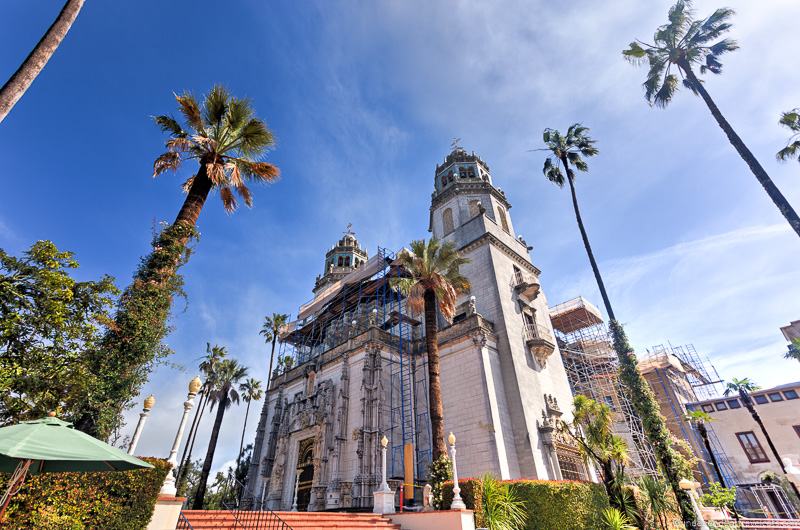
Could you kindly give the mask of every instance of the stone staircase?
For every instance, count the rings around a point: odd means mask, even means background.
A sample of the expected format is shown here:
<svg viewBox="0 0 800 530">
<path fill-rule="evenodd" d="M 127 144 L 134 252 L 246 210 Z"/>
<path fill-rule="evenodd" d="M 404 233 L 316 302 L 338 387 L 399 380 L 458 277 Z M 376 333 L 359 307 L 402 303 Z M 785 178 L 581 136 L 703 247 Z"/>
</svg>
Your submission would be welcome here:
<svg viewBox="0 0 800 530">
<path fill-rule="evenodd" d="M 391 522 L 388 518 L 369 513 L 321 512 L 273 512 L 287 525 L 294 530 L 345 530 L 368 529 L 401 530 L 401 526 Z M 233 512 L 222 510 L 186 510 L 182 512 L 194 530 L 241 530 L 244 526 L 236 525 Z M 277 526 L 264 523 L 263 528 L 279 528 Z M 256 528 L 255 524 L 252 528 Z"/>
</svg>

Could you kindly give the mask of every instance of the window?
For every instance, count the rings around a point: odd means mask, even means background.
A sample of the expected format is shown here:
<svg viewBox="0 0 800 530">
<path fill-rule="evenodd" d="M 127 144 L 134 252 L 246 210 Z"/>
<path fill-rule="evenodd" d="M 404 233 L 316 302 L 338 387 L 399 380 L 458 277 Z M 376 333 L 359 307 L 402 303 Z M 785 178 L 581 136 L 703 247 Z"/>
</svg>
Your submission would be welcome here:
<svg viewBox="0 0 800 530">
<path fill-rule="evenodd" d="M 534 315 L 526 311 L 522 313 L 524 322 L 526 328 L 532 331 L 535 330 L 536 324 Z"/>
<path fill-rule="evenodd" d="M 610 410 L 614 411 L 615 409 L 615 404 L 613 399 L 612 396 L 606 395 L 607 396 L 603 396 L 603 400 Z"/>
<path fill-rule="evenodd" d="M 470 200 L 468 204 L 470 218 L 472 218 L 480 214 L 480 201 L 478 200 Z"/>
<path fill-rule="evenodd" d="M 507 219 L 505 210 L 502 207 L 498 206 L 498 215 L 502 229 L 508 233 L 510 233 L 510 231 Z"/>
<path fill-rule="evenodd" d="M 716 402 L 717 403 L 714 403 L 715 408 L 719 411 L 726 410 L 728 408 L 725 402 Z"/>
<path fill-rule="evenodd" d="M 459 167 L 459 177 L 462 178 L 475 178 L 475 168 L 472 166 L 468 166 L 466 167 Z"/>
<path fill-rule="evenodd" d="M 798 393 L 794 390 L 788 390 L 783 393 L 784 397 L 788 400 L 791 400 L 798 399 Z"/>
<path fill-rule="evenodd" d="M 513 270 L 515 286 L 520 284 L 523 283 L 524 279 L 521 269 L 520 269 L 515 265 L 513 265 Z"/>
<path fill-rule="evenodd" d="M 702 410 L 705 412 L 710 413 L 714 412 L 714 408 L 712 405 L 708 404 L 703 404 L 702 406 Z"/>
<path fill-rule="evenodd" d="M 736 433 L 736 436 L 746 455 L 750 463 L 765 463 L 770 461 L 763 449 L 753 431 L 747 431 L 745 432 Z"/>
<path fill-rule="evenodd" d="M 757 404 L 764 404 L 768 403 L 768 398 L 764 395 L 757 395 L 752 397 Z"/>
<path fill-rule="evenodd" d="M 453 215 L 452 209 L 448 208 L 443 211 L 443 231 L 445 235 L 448 234 L 454 230 L 454 226 Z"/>
<path fill-rule="evenodd" d="M 562 479 L 580 481 L 586 480 L 585 466 L 581 457 L 577 454 L 568 453 L 565 451 L 558 451 L 557 453 L 559 468 L 561 472 Z"/>
<path fill-rule="evenodd" d="M 344 262 L 345 266 L 348 267 L 350 266 L 351 260 L 350 256 L 346 256 Z"/>
<path fill-rule="evenodd" d="M 337 262 L 337 266 L 343 266 L 344 262 L 344 258 L 341 256 L 339 256 Z"/>
<path fill-rule="evenodd" d="M 773 392 L 775 393 L 770 393 L 768 394 L 770 401 L 774 402 L 783 401 L 783 397 L 780 392 Z"/>
<path fill-rule="evenodd" d="M 741 408 L 741 405 L 738 399 L 730 399 L 726 401 L 730 409 L 736 409 Z"/>
</svg>

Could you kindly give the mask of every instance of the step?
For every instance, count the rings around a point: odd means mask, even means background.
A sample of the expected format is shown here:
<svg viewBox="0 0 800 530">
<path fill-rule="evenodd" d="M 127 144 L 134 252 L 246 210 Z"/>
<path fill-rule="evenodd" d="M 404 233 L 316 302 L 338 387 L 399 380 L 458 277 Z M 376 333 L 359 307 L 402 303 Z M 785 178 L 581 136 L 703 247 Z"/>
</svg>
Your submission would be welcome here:
<svg viewBox="0 0 800 530">
<path fill-rule="evenodd" d="M 375 528 L 387 530 L 401 530 L 400 525 L 394 524 L 388 519 L 379 515 L 367 513 L 331 512 L 274 512 L 286 524 L 296 530 L 327 530 L 331 529 L 344 530 L 357 530 L 369 528 Z M 195 530 L 225 530 L 232 529 L 236 520 L 234 514 L 225 510 L 188 510 L 183 512 Z M 245 514 L 245 520 L 249 519 L 248 514 Z M 254 515 L 251 520 L 256 523 Z"/>
</svg>

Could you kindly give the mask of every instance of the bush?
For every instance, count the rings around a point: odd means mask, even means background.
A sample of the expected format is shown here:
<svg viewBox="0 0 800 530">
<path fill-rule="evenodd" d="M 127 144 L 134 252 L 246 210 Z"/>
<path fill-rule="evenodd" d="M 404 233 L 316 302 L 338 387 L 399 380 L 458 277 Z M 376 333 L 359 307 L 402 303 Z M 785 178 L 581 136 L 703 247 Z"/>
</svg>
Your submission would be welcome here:
<svg viewBox="0 0 800 530">
<path fill-rule="evenodd" d="M 501 482 L 510 485 L 516 497 L 524 501 L 527 518 L 525 530 L 594 530 L 601 527 L 602 512 L 609 507 L 608 499 L 602 485 L 588 482 L 569 481 L 514 480 Z M 482 509 L 483 504 L 481 480 L 468 478 L 459 481 L 461 496 L 468 508 L 475 510 L 476 527 L 485 527 L 487 522 Z M 447 482 L 443 489 L 443 504 L 448 509 L 452 501 L 452 482 Z"/>
<path fill-rule="evenodd" d="M 47 528 L 54 530 L 102 529 L 107 530 L 142 530 L 149 523 L 159 491 L 169 469 L 169 465 L 164 459 L 142 458 L 155 468 L 120 472 L 74 473 L 46 473 L 28 478 L 10 502 L 2 528 L 12 530 L 38 528 Z M 9 476 L 3 473 L 0 477 L 0 489 L 5 490 Z"/>
</svg>

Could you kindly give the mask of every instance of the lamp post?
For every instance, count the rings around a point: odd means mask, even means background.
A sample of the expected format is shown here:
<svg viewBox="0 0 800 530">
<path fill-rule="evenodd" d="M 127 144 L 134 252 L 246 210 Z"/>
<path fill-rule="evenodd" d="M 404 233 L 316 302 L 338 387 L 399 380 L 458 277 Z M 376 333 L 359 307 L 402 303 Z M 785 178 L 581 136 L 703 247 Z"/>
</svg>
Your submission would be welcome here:
<svg viewBox="0 0 800 530">
<path fill-rule="evenodd" d="M 451 509 L 456 510 L 466 510 L 466 506 L 463 501 L 460 495 L 460 489 L 458 479 L 456 459 L 456 449 L 455 447 L 456 437 L 451 431 L 448 437 L 448 442 L 450 446 L 453 469 L 453 479 L 454 483 L 453 490 L 454 495 L 451 505 Z"/>
<path fill-rule="evenodd" d="M 177 454 L 185 427 L 189 412 L 192 408 L 194 404 L 194 399 L 201 387 L 202 382 L 198 376 L 190 381 L 188 388 L 189 391 L 187 399 L 183 404 L 184 410 L 168 459 L 170 467 L 159 494 L 173 496 L 177 493 L 176 484 L 175 469 L 177 465 Z"/>
<path fill-rule="evenodd" d="M 394 493 L 390 488 L 387 481 L 387 461 L 386 456 L 387 452 L 387 448 L 389 441 L 385 434 L 380 440 L 382 460 L 381 473 L 381 482 L 377 490 L 373 492 L 373 513 L 382 514 L 388 514 L 395 513 L 394 500 Z"/>
<path fill-rule="evenodd" d="M 708 526 L 703 518 L 702 513 L 696 499 L 697 496 L 696 489 L 700 487 L 700 483 L 687 479 L 681 479 L 679 482 L 679 487 L 687 492 L 690 498 L 695 514 L 697 521 L 697 528 L 700 530 L 709 530 Z"/>
<path fill-rule="evenodd" d="M 138 443 L 142 430 L 150 411 L 153 407 L 156 401 L 154 396 L 150 395 L 143 401 L 143 408 L 138 421 L 131 441 L 127 453 L 132 455 L 134 452 Z"/>
<path fill-rule="evenodd" d="M 302 469 L 298 468 L 296 471 L 296 476 L 294 493 L 293 504 L 291 508 L 291 512 L 298 512 L 298 507 L 297 500 L 298 502 L 299 485 Z"/>
</svg>

